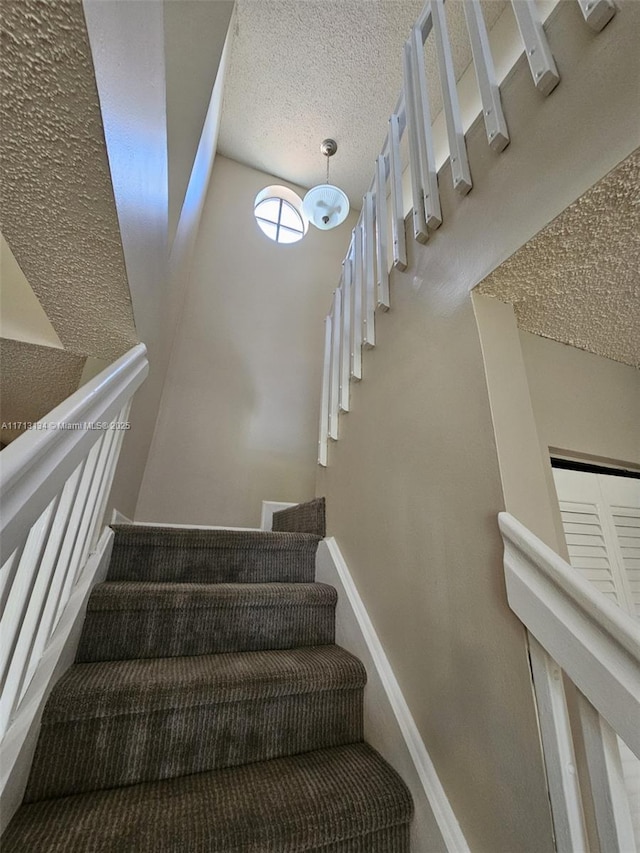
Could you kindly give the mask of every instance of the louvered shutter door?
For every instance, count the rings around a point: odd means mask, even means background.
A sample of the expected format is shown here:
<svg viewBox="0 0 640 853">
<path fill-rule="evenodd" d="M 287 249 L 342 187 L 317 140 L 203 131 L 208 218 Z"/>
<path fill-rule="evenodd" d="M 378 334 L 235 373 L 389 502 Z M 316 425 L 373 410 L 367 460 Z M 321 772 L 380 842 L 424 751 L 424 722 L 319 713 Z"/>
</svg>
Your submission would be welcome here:
<svg viewBox="0 0 640 853">
<path fill-rule="evenodd" d="M 560 509 L 571 565 L 611 600 L 624 608 L 625 604 L 612 562 L 616 557 L 611 553 L 613 544 L 607 537 L 607 526 L 603 511 L 602 498 L 595 475 L 561 469 L 554 469 L 553 473 L 559 500 Z"/>
<path fill-rule="evenodd" d="M 624 610 L 640 619 L 640 480 L 553 468 L 554 477 L 571 565 L 608 597 L 620 605 Z M 640 851 L 640 762 L 623 741 L 618 739 L 623 772 L 637 847 Z"/>
<path fill-rule="evenodd" d="M 610 517 L 612 529 L 616 538 L 617 555 L 625 576 L 627 596 L 629 601 L 629 611 L 640 620 L 640 479 L 627 479 L 598 475 L 597 479 Z"/>
</svg>

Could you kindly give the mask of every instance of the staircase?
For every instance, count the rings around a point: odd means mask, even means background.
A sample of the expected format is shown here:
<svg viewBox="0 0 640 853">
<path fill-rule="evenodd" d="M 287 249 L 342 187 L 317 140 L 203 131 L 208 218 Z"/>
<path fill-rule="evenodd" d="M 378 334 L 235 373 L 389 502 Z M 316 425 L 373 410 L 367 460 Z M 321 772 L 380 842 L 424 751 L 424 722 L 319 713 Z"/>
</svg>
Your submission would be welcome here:
<svg viewBox="0 0 640 853">
<path fill-rule="evenodd" d="M 334 643 L 335 589 L 315 582 L 315 554 L 320 537 L 309 533 L 225 531 L 117 525 L 108 578 L 91 593 L 75 665 L 59 681 L 48 700 L 24 802 L 3 837 L 3 853 L 90 853 L 179 851 L 313 853 L 409 853 L 410 795 L 399 777 L 363 739 L 362 697 L 366 676 L 362 663 Z"/>
</svg>

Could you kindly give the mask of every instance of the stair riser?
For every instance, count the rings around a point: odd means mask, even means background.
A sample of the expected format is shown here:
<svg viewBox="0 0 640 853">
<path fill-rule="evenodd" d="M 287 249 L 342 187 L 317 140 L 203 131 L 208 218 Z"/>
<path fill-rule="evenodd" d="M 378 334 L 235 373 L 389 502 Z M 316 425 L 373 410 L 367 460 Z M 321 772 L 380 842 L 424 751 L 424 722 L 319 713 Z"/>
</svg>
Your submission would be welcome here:
<svg viewBox="0 0 640 853">
<path fill-rule="evenodd" d="M 36 753 L 25 802 L 186 775 L 362 741 L 362 688 L 226 703 L 221 705 L 188 707 L 146 714 L 110 717 L 43 726 L 39 748 Z M 112 745 L 108 753 L 104 749 L 104 743 Z"/>
<path fill-rule="evenodd" d="M 334 604 L 317 606 L 305 605 L 281 605 L 273 607 L 182 608 L 155 610 L 88 611 L 76 658 L 77 662 L 89 662 L 143 658 L 187 656 L 228 652 L 269 650 L 329 644 L 334 643 Z"/>
<path fill-rule="evenodd" d="M 147 545 L 136 546 L 125 544 L 118 546 L 117 541 L 113 550 L 108 576 L 109 581 L 123 580 L 159 582 L 228 583 L 268 583 L 273 582 L 302 583 L 313 582 L 315 575 L 315 558 L 317 543 L 296 551 L 286 550 L 258 551 L 227 549 L 195 548 L 183 549 L 179 547 Z"/>
</svg>

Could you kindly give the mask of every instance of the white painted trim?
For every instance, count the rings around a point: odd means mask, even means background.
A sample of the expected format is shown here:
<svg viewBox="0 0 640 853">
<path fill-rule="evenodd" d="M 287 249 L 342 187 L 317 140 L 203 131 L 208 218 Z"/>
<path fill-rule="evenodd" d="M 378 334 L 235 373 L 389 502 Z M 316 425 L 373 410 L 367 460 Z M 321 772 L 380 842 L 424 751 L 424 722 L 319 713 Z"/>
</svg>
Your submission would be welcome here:
<svg viewBox="0 0 640 853">
<path fill-rule="evenodd" d="M 634 619 L 600 593 L 564 560 L 509 513 L 502 512 L 498 517 L 505 548 L 504 555 L 505 576 L 509 605 L 531 633 L 636 755 L 640 758 L 640 729 L 637 724 L 640 714 L 640 628 Z"/>
<path fill-rule="evenodd" d="M 335 539 L 331 536 L 319 544 L 316 565 L 316 580 L 337 587 L 338 603 L 336 614 L 336 642 L 360 658 L 367 669 L 368 680 L 365 692 L 365 737 L 401 775 L 411 792 L 415 807 L 415 815 L 412 827 L 412 849 L 417 853 L 443 851 L 450 853 L 469 853 L 469 848 L 383 648 Z"/>
<path fill-rule="evenodd" d="M 272 519 L 275 512 L 293 507 L 298 505 L 298 503 L 293 503 L 269 501 L 263 501 L 262 504 L 261 529 L 269 531 L 272 530 Z"/>
<path fill-rule="evenodd" d="M 124 515 L 118 510 L 115 508 L 113 508 L 111 517 L 109 523 L 110 525 L 119 524 L 130 524 L 134 523 L 131 519 Z"/>
<path fill-rule="evenodd" d="M 22 545 L 25 534 L 51 501 L 62 489 L 66 481 L 95 444 L 104 436 L 104 429 L 94 428 L 99 424 L 113 421 L 147 376 L 149 369 L 145 345 L 138 344 L 46 415 L 35 428 L 22 434 L 4 450 L 0 475 L 0 566 L 4 564 L 16 548 Z M 92 428 L 78 428 L 91 423 Z"/>
<path fill-rule="evenodd" d="M 111 556 L 114 534 L 109 528 L 105 528 L 94 551 L 87 560 L 72 594 L 68 601 L 53 635 L 41 658 L 16 714 L 0 745 L 0 832 L 3 832 L 21 802 L 27 782 L 39 732 L 41 715 L 46 701 L 55 684 L 74 661 L 85 612 L 87 600 L 94 585 L 105 578 Z"/>
</svg>

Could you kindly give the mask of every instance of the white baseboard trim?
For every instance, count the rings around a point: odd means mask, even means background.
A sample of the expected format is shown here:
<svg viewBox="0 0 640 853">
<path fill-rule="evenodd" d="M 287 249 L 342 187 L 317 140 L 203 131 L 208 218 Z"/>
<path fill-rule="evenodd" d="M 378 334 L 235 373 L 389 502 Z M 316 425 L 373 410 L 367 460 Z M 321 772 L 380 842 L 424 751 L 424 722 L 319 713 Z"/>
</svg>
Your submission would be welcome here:
<svg viewBox="0 0 640 853">
<path fill-rule="evenodd" d="M 107 572 L 113 544 L 114 532 L 105 527 L 94 552 L 90 555 L 49 643 L 40 661 L 15 717 L 0 744 L 0 833 L 4 832 L 8 823 L 22 801 L 39 735 L 41 717 L 47 698 L 58 680 L 74 661 L 81 633 L 88 597 L 94 585 L 103 580 Z"/>
<path fill-rule="evenodd" d="M 335 539 L 331 536 L 319 544 L 316 567 L 316 580 L 337 587 L 338 603 L 336 614 L 336 642 L 361 659 L 367 671 L 368 681 L 365 690 L 365 738 L 400 774 L 411 791 L 415 807 L 415 815 L 412 827 L 412 850 L 419 853 L 470 853 L 470 850 L 382 646 Z"/>
<path fill-rule="evenodd" d="M 114 508 L 112 512 L 111 518 L 109 523 L 112 525 L 117 524 L 133 524 L 132 520 Z"/>
<path fill-rule="evenodd" d="M 262 501 L 261 529 L 267 531 L 272 531 L 272 521 L 274 513 L 281 510 L 298 505 L 298 503 L 292 503 L 268 501 Z"/>
</svg>

